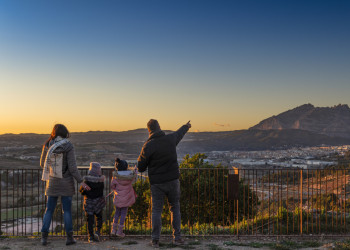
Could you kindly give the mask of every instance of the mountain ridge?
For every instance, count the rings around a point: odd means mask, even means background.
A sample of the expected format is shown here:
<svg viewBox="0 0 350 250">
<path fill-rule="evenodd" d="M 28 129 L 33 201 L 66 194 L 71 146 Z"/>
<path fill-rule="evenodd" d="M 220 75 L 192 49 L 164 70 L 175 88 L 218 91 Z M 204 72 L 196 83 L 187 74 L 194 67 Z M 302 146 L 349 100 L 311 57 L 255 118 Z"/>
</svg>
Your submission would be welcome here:
<svg viewBox="0 0 350 250">
<path fill-rule="evenodd" d="M 279 130 L 290 129 L 299 129 L 326 135 L 333 137 L 343 137 L 350 138 L 350 107 L 346 104 L 341 104 L 330 107 L 316 107 L 309 103 L 310 104 L 305 104 L 270 117 L 263 120 L 256 125 L 248 129 L 251 130 L 266 130 L 275 129 Z"/>
</svg>

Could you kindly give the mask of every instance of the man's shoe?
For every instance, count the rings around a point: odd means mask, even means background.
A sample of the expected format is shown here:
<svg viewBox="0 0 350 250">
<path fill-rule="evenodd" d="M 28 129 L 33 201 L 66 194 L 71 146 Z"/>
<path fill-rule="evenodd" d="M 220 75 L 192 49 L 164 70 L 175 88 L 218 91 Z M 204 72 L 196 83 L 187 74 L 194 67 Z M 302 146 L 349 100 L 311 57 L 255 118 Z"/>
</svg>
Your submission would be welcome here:
<svg viewBox="0 0 350 250">
<path fill-rule="evenodd" d="M 152 240 L 150 245 L 155 248 L 159 248 L 159 240 Z"/>
<path fill-rule="evenodd" d="M 180 246 L 185 244 L 185 241 L 181 238 L 179 239 L 172 240 L 174 241 L 172 242 L 174 246 L 175 245 L 180 245 Z"/>
</svg>

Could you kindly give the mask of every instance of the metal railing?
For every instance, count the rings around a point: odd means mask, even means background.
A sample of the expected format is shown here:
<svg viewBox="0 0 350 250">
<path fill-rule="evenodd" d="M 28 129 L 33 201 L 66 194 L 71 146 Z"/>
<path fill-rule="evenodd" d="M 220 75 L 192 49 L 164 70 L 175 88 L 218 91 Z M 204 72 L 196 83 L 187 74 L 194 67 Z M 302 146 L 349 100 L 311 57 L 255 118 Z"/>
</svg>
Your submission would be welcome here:
<svg viewBox="0 0 350 250">
<path fill-rule="evenodd" d="M 263 236 L 287 235 L 291 236 L 308 235 L 349 236 L 350 222 L 350 209 L 349 190 L 350 175 L 349 170 L 339 169 L 322 169 L 312 170 L 290 169 L 239 169 L 235 191 L 227 188 L 232 186 L 228 177 L 232 173 L 226 168 L 181 168 L 181 200 L 182 234 L 187 235 L 228 235 Z M 46 208 L 45 183 L 41 181 L 41 169 L 22 169 L 16 170 L 6 169 L 0 171 L 0 209 L 1 233 L 5 235 L 22 236 L 36 235 L 41 230 L 43 214 Z M 147 175 L 139 174 L 138 179 L 134 186 L 137 196 L 136 203 L 129 209 L 125 226 L 126 235 L 151 235 L 151 196 Z M 77 184 L 72 206 L 73 222 L 73 228 L 75 235 L 87 235 L 85 216 L 83 209 L 83 198 L 79 193 Z M 110 236 L 110 229 L 114 213 L 113 194 L 107 198 L 107 204 L 103 211 L 103 235 Z M 65 234 L 60 201 L 57 206 L 51 226 L 52 235 L 60 236 Z M 162 234 L 171 234 L 170 214 L 166 203 L 162 218 Z M 113 169 L 103 167 L 103 173 L 106 177 L 104 195 L 111 193 L 110 184 Z M 82 176 L 87 174 L 87 168 L 79 168 Z"/>
</svg>

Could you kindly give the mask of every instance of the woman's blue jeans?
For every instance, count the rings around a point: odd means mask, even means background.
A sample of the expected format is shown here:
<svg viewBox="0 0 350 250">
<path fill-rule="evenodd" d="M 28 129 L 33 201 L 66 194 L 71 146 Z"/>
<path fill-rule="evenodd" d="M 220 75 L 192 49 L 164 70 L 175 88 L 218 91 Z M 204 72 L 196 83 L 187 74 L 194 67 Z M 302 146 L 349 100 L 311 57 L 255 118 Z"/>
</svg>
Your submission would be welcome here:
<svg viewBox="0 0 350 250">
<path fill-rule="evenodd" d="M 72 220 L 71 205 L 72 207 L 72 196 L 61 196 L 61 201 L 63 209 L 64 214 L 64 218 L 65 230 L 68 233 L 73 231 Z M 58 198 L 53 196 L 48 196 L 47 205 L 43 220 L 43 225 L 41 231 L 42 232 L 49 232 L 50 225 L 51 223 L 52 217 L 54 213 Z"/>
</svg>

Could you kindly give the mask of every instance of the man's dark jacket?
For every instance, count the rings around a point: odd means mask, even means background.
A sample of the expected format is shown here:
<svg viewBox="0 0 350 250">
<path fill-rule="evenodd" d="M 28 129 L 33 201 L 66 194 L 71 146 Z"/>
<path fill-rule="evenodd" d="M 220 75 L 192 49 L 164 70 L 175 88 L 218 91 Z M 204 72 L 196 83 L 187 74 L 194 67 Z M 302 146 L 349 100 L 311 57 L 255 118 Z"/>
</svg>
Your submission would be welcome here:
<svg viewBox="0 0 350 250">
<path fill-rule="evenodd" d="M 180 174 L 179 171 L 179 164 L 178 166 L 176 147 L 186 133 L 189 129 L 188 125 L 183 125 L 180 129 L 173 133 L 166 135 L 163 131 L 159 130 L 154 132 L 150 134 L 149 139 L 145 143 L 138 158 L 138 168 L 139 172 L 144 172 L 148 168 L 148 174 L 151 185 L 154 184 L 159 184 L 167 182 L 178 179 Z"/>
</svg>

